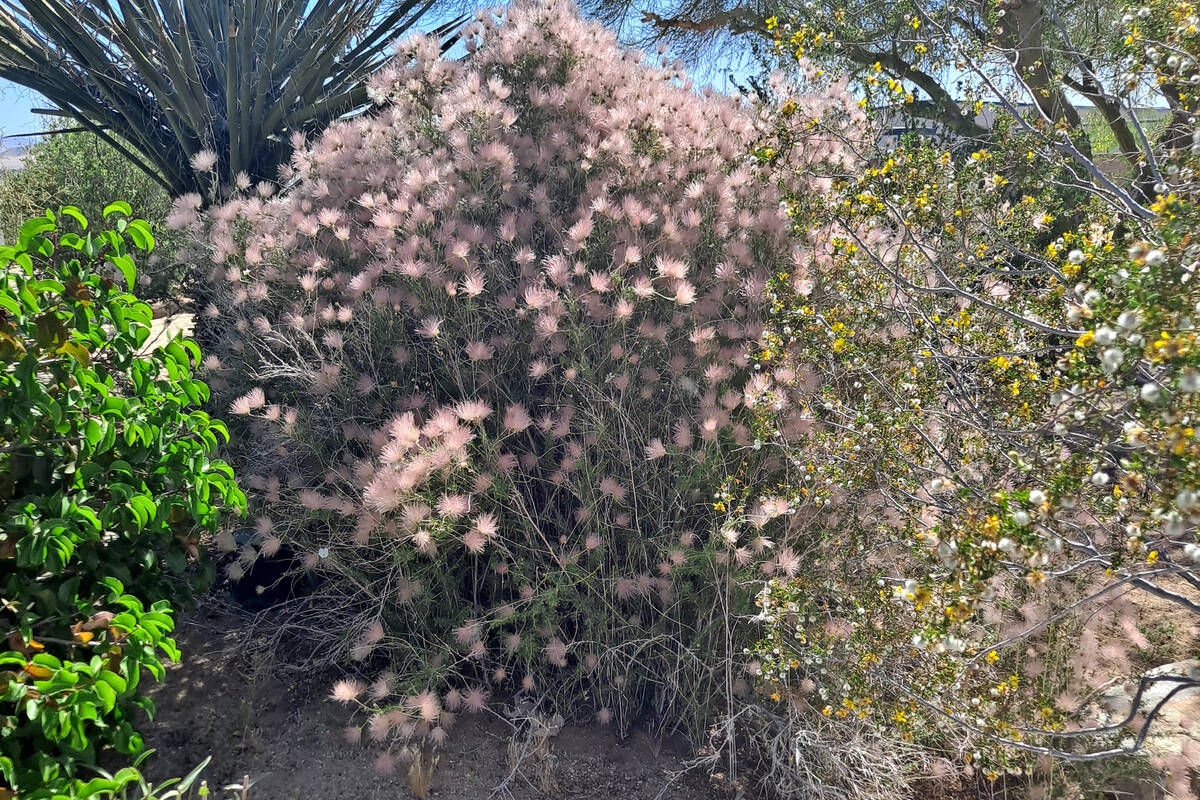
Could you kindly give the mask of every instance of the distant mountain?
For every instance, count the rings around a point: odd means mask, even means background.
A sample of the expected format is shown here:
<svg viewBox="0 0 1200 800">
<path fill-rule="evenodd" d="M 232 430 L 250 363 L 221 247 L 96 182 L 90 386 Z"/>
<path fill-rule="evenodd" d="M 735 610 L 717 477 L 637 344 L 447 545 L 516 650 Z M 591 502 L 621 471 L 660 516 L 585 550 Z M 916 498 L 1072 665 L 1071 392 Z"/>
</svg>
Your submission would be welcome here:
<svg viewBox="0 0 1200 800">
<path fill-rule="evenodd" d="M 28 144 L 23 143 L 12 145 L 0 146 L 0 170 L 14 170 L 19 169 L 22 165 L 23 159 L 28 148 Z"/>
</svg>

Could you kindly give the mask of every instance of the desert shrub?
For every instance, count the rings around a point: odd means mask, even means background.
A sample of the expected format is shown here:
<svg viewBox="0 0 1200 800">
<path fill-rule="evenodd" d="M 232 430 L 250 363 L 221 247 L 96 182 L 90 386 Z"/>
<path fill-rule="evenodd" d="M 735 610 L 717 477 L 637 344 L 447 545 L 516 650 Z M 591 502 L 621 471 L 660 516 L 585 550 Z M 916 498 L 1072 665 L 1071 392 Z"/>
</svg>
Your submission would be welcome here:
<svg viewBox="0 0 1200 800">
<path fill-rule="evenodd" d="M 89 219 L 99 218 L 113 196 L 123 197 L 155 228 L 164 220 L 171 207 L 170 198 L 162 187 L 97 136 L 89 133 L 57 133 L 49 130 L 45 136 L 29 146 L 24 155 L 21 168 L 4 174 L 0 179 L 0 230 L 6 243 L 16 243 L 21 225 L 30 218 L 69 203 L 78 208 Z M 162 242 L 156 242 L 156 251 Z"/>
<path fill-rule="evenodd" d="M 1127 109 L 1123 123 L 1140 133 L 1139 171 L 1130 178 L 1104 171 L 1053 119 L 1001 93 L 997 127 L 1008 134 L 984 145 L 913 138 L 864 154 L 864 170 L 832 187 L 839 201 L 816 205 L 800 194 L 788 199 L 801 226 L 834 230 L 803 269 L 771 281 L 767 291 L 780 311 L 769 319 L 754 395 L 764 434 L 797 469 L 784 492 L 806 509 L 829 500 L 854 512 L 827 515 L 795 576 L 771 580 L 758 598 L 765 636 L 756 648 L 764 693 L 854 726 L 863 718 L 908 741 L 955 744 L 961 768 L 1047 796 L 1098 770 L 1070 770 L 1063 763 L 1129 756 L 1154 736 L 1160 698 L 1198 685 L 1185 667 L 1146 677 L 1148 598 L 1189 615 L 1200 614 L 1196 418 L 1200 376 L 1195 329 L 1200 248 L 1195 241 L 1199 136 L 1190 113 L 1176 113 L 1153 140 Z M 1172 85 L 1181 109 L 1195 108 L 1195 6 L 1169 2 L 1132 9 L 1119 23 L 1120 48 L 1098 64 L 1128 64 L 1128 84 Z M 1150 751 L 1176 794 L 1186 796 L 1197 756 L 1193 740 Z M 778 402 L 809 409 L 817 423 L 791 431 L 773 410 Z M 995 79 L 985 47 L 964 50 L 964 67 L 979 80 Z M 778 151 L 809 119 L 784 112 L 771 142 Z M 1115 682 L 1148 691 L 1115 703 L 1103 696 Z M 941 25 L 923 12 L 916 23 Z"/>
<path fill-rule="evenodd" d="M 138 688 L 144 671 L 162 679 L 164 658 L 179 659 L 171 638 L 173 600 L 213 573 L 192 565 L 201 531 L 215 528 L 222 511 L 245 504 L 229 467 L 213 456 L 225 427 L 195 407 L 209 398 L 205 385 L 191 376 L 201 354 L 195 344 L 181 337 L 151 352 L 141 352 L 150 331 L 151 309 L 126 290 L 136 280 L 133 251 L 150 251 L 154 241 L 146 222 L 129 218 L 129 206 L 117 203 L 105 211 L 108 227 L 96 230 L 74 206 L 30 220 L 21 227 L 16 245 L 0 249 L 0 364 L 0 622 L 6 638 L 0 658 L 0 793 L 28 798 L 93 795 L 138 779 L 135 769 L 97 778 L 93 769 L 107 753 L 130 760 L 144 749 L 134 724 L 136 708 L 154 709 Z"/>
<path fill-rule="evenodd" d="M 756 796 L 775 798 L 811 798 L 815 800 L 879 800 L 904 797 L 939 798 L 953 795 L 943 794 L 948 763 L 923 746 L 902 742 L 864 720 L 846 722 L 811 714 L 782 714 L 768 704 L 742 702 L 728 724 L 712 727 L 708 748 L 698 762 L 736 778 L 733 783 L 752 783 Z M 731 756 L 730 736 L 736 736 L 741 763 Z"/>
<path fill-rule="evenodd" d="M 334 126 L 294 158 L 295 183 L 279 198 L 247 197 L 216 209 L 203 221 L 219 299 L 206 313 L 221 337 L 207 368 L 217 397 L 243 419 L 233 436 L 259 511 L 255 537 L 229 571 L 237 578 L 255 558 L 288 547 L 325 582 L 292 618 L 305 630 L 305 649 L 369 676 L 339 683 L 334 696 L 364 707 L 369 739 L 396 744 L 424 734 L 439 742 L 459 709 L 480 710 L 490 692 L 523 693 L 547 710 L 628 725 L 642 712 L 660 726 L 697 721 L 742 678 L 723 668 L 741 634 L 731 616 L 750 607 L 738 579 L 789 568 L 791 529 L 734 540 L 720 534 L 726 510 L 713 494 L 725 478 L 756 485 L 772 467 L 744 420 L 743 392 L 762 325 L 761 293 L 770 276 L 796 262 L 808 245 L 795 239 L 778 189 L 748 153 L 759 129 L 753 107 L 731 98 L 694 90 L 679 72 L 650 65 L 564 4 L 515 5 L 501 19 L 482 12 L 464 34 L 470 53 L 462 62 L 443 61 L 429 38 L 410 41 L 370 87 L 379 109 L 368 118 Z M 846 135 L 858 111 L 844 92 L 802 101 Z M 815 132 L 791 157 L 818 165 L 841 163 L 844 151 L 836 134 Z M 761 522 L 787 514 L 787 503 L 769 496 L 758 505 Z M 175 218 L 186 223 L 197 203 L 184 199 Z"/>
<path fill-rule="evenodd" d="M 29 219 L 66 204 L 76 206 L 87 219 L 98 219 L 113 197 L 124 198 L 159 233 L 153 253 L 148 253 L 139 266 L 140 297 L 153 300 L 169 296 L 183 276 L 183 269 L 175 263 L 172 235 L 161 226 L 171 208 L 171 198 L 158 183 L 96 135 L 89 133 L 48 133 L 41 139 L 29 146 L 19 169 L 0 173 L 0 241 L 11 244 L 18 240 L 20 227 Z"/>
</svg>

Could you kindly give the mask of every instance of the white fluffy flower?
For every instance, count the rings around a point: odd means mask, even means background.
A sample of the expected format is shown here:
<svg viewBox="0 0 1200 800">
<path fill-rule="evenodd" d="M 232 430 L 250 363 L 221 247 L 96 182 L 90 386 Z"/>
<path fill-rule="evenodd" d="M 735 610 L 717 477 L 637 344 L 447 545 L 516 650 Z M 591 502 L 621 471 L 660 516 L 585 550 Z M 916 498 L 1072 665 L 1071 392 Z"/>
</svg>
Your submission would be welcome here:
<svg viewBox="0 0 1200 800">
<path fill-rule="evenodd" d="M 216 166 L 218 162 L 218 157 L 216 153 L 210 150 L 205 149 L 198 152 L 191 156 L 189 163 L 193 170 L 198 173 L 206 173 L 212 171 Z"/>
<path fill-rule="evenodd" d="M 1117 322 L 1119 326 L 1128 331 L 1134 331 L 1141 327 L 1143 321 L 1141 315 L 1136 311 L 1132 310 L 1128 310 L 1121 313 L 1118 318 Z"/>
<path fill-rule="evenodd" d="M 1114 373 L 1119 368 L 1123 361 L 1125 355 L 1123 350 L 1113 347 L 1105 350 L 1102 354 L 1102 367 L 1106 373 Z"/>
<path fill-rule="evenodd" d="M 1126 423 L 1123 427 L 1123 431 L 1127 444 L 1136 447 L 1144 447 L 1150 441 L 1145 428 L 1133 421 Z"/>
</svg>

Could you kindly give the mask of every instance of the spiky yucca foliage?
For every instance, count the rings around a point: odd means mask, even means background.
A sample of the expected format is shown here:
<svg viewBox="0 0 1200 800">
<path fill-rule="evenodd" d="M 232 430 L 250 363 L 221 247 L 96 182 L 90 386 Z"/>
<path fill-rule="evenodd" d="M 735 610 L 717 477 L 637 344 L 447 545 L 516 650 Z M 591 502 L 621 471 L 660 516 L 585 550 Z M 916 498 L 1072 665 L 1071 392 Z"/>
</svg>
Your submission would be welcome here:
<svg viewBox="0 0 1200 800">
<path fill-rule="evenodd" d="M 722 485 L 758 487 L 771 468 L 743 419 L 744 392 L 762 327 L 761 292 L 769 274 L 804 271 L 808 245 L 794 240 L 777 190 L 747 154 L 760 129 L 752 108 L 728 97 L 693 90 L 680 73 L 648 65 L 567 4 L 513 6 L 502 19 L 483 13 L 463 32 L 472 55 L 457 64 L 440 59 L 436 40 L 414 39 L 372 83 L 378 114 L 335 126 L 293 158 L 297 183 L 282 197 L 237 199 L 201 219 L 220 299 L 208 312 L 222 336 L 209 367 L 212 387 L 242 419 L 238 454 L 261 508 L 257 537 L 232 570 L 235 576 L 259 554 L 290 545 L 326 583 L 301 616 L 315 647 L 361 663 L 365 681 L 340 683 L 334 696 L 367 709 L 370 740 L 442 739 L 456 712 L 478 710 L 496 693 L 524 692 L 569 715 L 587 713 L 625 727 L 642 711 L 665 723 L 693 722 L 735 682 L 723 667 L 739 636 L 728 615 L 743 604 L 738 578 L 792 567 L 794 556 L 785 500 L 744 493 L 755 520 L 748 534 L 721 533 L 727 510 L 713 495 Z M 805 112 L 851 130 L 856 109 L 850 97 L 835 93 L 809 102 Z M 837 134 L 816 134 L 800 158 L 837 164 L 846 158 Z M 194 215 L 183 201 L 176 216 L 181 225 Z"/>
<path fill-rule="evenodd" d="M 279 166 L 289 161 L 292 133 L 312 134 L 346 113 L 368 106 L 365 81 L 391 54 L 389 49 L 433 4 L 433 0 L 401 0 L 386 10 L 381 0 L 347 0 L 313 3 L 306 0 L 229 0 L 0 0 L 0 76 L 44 94 L 64 115 L 78 120 L 159 180 L 172 196 L 227 187 L 276 179 Z"/>
</svg>

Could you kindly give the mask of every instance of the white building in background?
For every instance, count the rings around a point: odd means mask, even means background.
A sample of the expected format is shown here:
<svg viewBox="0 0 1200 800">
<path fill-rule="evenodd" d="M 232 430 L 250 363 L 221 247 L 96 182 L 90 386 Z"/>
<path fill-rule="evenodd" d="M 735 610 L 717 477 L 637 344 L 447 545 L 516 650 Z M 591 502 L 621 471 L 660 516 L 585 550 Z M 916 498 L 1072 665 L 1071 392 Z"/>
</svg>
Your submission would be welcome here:
<svg viewBox="0 0 1200 800">
<path fill-rule="evenodd" d="M 942 141 L 962 140 L 966 138 L 954 132 L 938 120 L 896 114 L 887 124 L 887 131 L 880 140 L 887 147 L 895 146 L 903 134 L 914 133 L 922 137 Z M 1076 108 L 1092 140 L 1096 155 L 1116 155 L 1119 151 L 1114 138 L 1097 109 L 1090 105 L 1077 105 Z M 1171 113 L 1167 108 L 1143 107 L 1133 109 L 1135 115 L 1151 138 L 1165 127 Z M 995 123 L 999 109 L 995 104 L 988 104 L 974 118 L 974 122 L 984 129 L 991 129 Z M 1031 104 L 1023 103 L 1017 106 L 1023 115 L 1037 112 Z"/>
</svg>

